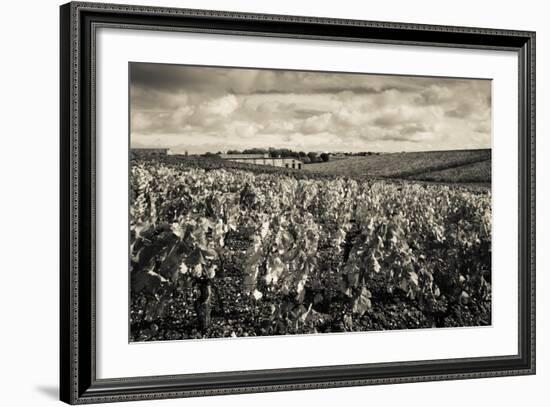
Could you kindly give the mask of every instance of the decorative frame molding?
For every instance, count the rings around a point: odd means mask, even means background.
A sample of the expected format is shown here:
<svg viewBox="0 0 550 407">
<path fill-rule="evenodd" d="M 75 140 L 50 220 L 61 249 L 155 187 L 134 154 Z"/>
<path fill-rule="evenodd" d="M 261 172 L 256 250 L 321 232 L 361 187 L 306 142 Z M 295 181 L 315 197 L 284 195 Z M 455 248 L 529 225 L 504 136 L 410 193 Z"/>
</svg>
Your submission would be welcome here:
<svg viewBox="0 0 550 407">
<path fill-rule="evenodd" d="M 535 32 L 522 31 L 293 16 L 76 2 L 60 6 L 61 33 L 60 38 L 60 220 L 60 319 L 60 399 L 71 404 L 76 404 L 244 393 L 321 388 L 535 374 Z M 519 58 L 519 291 L 519 354 L 508 356 L 300 368 L 111 379 L 96 379 L 95 317 L 95 29 L 101 26 L 146 30 L 167 30 L 255 36 L 366 42 L 516 51 Z"/>
</svg>

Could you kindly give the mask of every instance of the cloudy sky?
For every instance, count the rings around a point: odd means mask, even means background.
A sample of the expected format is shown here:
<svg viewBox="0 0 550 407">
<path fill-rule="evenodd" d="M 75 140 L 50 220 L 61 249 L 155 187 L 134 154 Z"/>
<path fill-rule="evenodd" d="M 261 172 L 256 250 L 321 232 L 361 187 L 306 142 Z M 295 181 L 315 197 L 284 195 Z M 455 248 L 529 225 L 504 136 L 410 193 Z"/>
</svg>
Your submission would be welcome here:
<svg viewBox="0 0 550 407">
<path fill-rule="evenodd" d="M 491 147 L 491 82 L 487 80 L 311 72 L 297 71 L 219 68 L 161 64 L 131 63 L 130 68 L 131 147 L 167 147 L 176 152 L 202 153 L 208 151 L 262 147 L 290 148 L 299 151 L 379 151 L 384 152 L 458 149 Z"/>
</svg>

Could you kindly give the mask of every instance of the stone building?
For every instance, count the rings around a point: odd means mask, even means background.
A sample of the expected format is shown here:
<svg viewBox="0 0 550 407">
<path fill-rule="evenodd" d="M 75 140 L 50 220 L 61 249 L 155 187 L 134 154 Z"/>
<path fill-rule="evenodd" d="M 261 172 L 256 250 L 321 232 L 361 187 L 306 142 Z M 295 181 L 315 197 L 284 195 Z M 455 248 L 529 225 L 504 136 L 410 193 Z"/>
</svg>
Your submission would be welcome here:
<svg viewBox="0 0 550 407">
<path fill-rule="evenodd" d="M 245 163 L 259 165 L 267 165 L 271 166 L 288 168 L 297 169 L 302 169 L 304 163 L 298 159 L 292 157 L 284 158 L 275 158 L 271 157 L 267 154 L 223 154 L 220 156 L 221 158 L 229 161 Z"/>
</svg>

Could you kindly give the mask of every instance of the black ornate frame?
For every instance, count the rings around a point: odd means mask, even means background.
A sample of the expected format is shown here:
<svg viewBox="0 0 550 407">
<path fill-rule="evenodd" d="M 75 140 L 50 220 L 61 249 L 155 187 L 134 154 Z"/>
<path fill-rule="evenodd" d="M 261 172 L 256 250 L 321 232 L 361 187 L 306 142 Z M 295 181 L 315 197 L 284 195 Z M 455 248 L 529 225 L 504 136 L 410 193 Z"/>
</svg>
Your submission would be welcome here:
<svg viewBox="0 0 550 407">
<path fill-rule="evenodd" d="M 289 390 L 501 376 L 535 374 L 535 32 L 304 17 L 237 13 L 212 11 L 74 2 L 61 6 L 60 73 L 61 225 L 60 257 L 61 261 L 60 290 L 61 294 L 60 325 L 60 400 L 73 404 Z M 96 379 L 95 315 L 95 29 L 104 26 L 143 30 L 168 30 L 225 34 L 401 44 L 516 51 L 519 57 L 519 189 L 518 193 L 519 207 L 519 349 L 516 355 L 462 359 L 428 360 L 410 362 L 298 368 L 184 375 L 106 379 Z"/>
</svg>

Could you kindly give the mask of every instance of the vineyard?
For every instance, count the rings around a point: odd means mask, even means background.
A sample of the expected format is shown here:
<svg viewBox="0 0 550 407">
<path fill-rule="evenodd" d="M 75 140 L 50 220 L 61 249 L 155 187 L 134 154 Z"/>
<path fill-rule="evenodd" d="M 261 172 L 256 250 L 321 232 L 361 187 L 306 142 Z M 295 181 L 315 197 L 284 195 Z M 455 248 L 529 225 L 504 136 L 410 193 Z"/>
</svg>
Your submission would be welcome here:
<svg viewBox="0 0 550 407">
<path fill-rule="evenodd" d="M 130 247 L 131 302 L 130 307 L 130 341 L 165 340 L 421 328 L 490 325 L 491 321 L 491 194 L 487 189 L 341 177 L 310 177 L 289 172 L 257 171 L 235 168 L 201 168 L 173 161 L 134 159 L 131 166 Z"/>
</svg>

